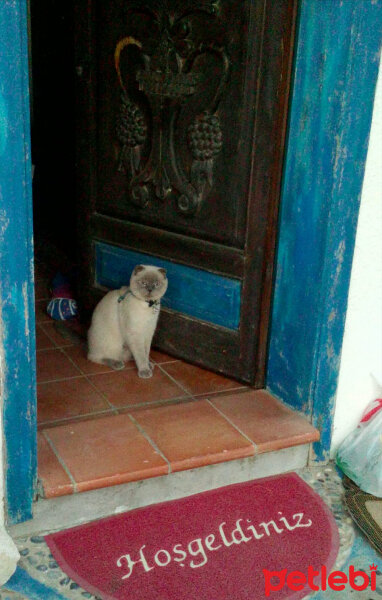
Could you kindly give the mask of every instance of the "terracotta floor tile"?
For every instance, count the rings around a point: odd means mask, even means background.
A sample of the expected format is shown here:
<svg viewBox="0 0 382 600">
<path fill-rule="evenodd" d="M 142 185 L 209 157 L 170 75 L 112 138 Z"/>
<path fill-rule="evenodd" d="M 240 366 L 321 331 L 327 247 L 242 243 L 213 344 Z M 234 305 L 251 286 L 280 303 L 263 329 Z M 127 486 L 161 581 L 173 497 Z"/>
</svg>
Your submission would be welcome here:
<svg viewBox="0 0 382 600">
<path fill-rule="evenodd" d="M 155 363 L 160 364 L 170 362 L 175 362 L 179 360 L 179 359 L 173 357 L 167 354 L 157 350 L 153 349 L 152 349 L 150 353 L 150 357 Z"/>
<path fill-rule="evenodd" d="M 243 386 L 243 387 L 232 389 L 225 390 L 218 392 L 211 392 L 197 395 L 197 399 L 204 399 L 211 400 L 216 397 L 232 396 L 234 394 L 235 396 L 239 394 L 245 393 L 249 390 L 253 389 L 248 386 Z"/>
<path fill-rule="evenodd" d="M 242 387 L 242 384 L 238 382 L 182 361 L 174 363 L 164 364 L 162 368 L 193 395 L 206 394 L 204 393 L 217 392 Z"/>
<path fill-rule="evenodd" d="M 54 345 L 50 338 L 48 337 L 40 325 L 36 325 L 36 349 L 38 350 L 42 350 L 54 347 Z"/>
<path fill-rule="evenodd" d="M 48 322 L 44 322 L 41 327 L 53 341 L 56 346 L 60 347 L 64 347 L 74 345 L 78 345 L 85 342 L 86 338 L 85 333 L 82 341 L 79 336 L 75 335 L 74 336 L 64 335 L 60 332 L 59 327 L 61 326 L 65 327 L 65 325 L 61 322 L 54 321 L 52 318 Z"/>
<path fill-rule="evenodd" d="M 51 320 L 44 322 L 40 324 L 41 329 L 47 334 L 52 341 L 55 347 L 60 347 L 69 346 L 73 345 L 73 341 L 63 338 L 60 334 L 56 332 L 55 325 L 55 321 Z"/>
<path fill-rule="evenodd" d="M 64 495 L 68 495 L 73 493 L 73 486 L 71 480 L 58 460 L 52 449 L 42 433 L 38 433 L 38 474 L 44 489 L 45 498 L 51 498 Z"/>
<path fill-rule="evenodd" d="M 88 421 L 84 421 L 45 430 L 76 482 L 79 492 L 148 478 L 168 473 L 168 465 L 139 431 L 131 421 L 128 415 L 119 415 Z"/>
<path fill-rule="evenodd" d="M 43 423 L 106 410 L 111 410 L 109 405 L 105 400 L 100 393 L 95 390 L 85 377 L 76 378 L 38 384 L 37 389 L 38 413 L 38 422 Z"/>
<path fill-rule="evenodd" d="M 86 349 L 86 345 L 78 345 L 65 348 L 64 351 L 82 372 L 88 375 L 102 373 L 114 373 L 114 370 L 104 365 L 97 364 L 87 360 Z M 125 368 L 133 368 L 135 365 L 134 361 L 130 361 L 126 364 Z"/>
<path fill-rule="evenodd" d="M 89 377 L 93 383 L 106 397 L 113 406 L 121 408 L 126 406 L 149 402 L 163 401 L 186 396 L 187 394 L 156 366 L 152 377 L 148 379 L 140 379 L 135 368 L 103 374 L 95 375 Z"/>
<path fill-rule="evenodd" d="M 37 370 L 37 382 L 39 383 L 72 377 L 81 375 L 80 371 L 75 367 L 60 349 L 49 349 L 41 351 L 36 354 Z"/>
<path fill-rule="evenodd" d="M 110 408 L 101 412 L 97 412 L 80 415 L 74 415 L 74 416 L 59 420 L 53 420 L 48 422 L 38 423 L 38 431 L 44 431 L 48 427 L 49 429 L 63 426 L 68 424 L 94 420 L 107 416 L 111 416 L 120 413 L 114 409 Z M 132 409 L 126 409 L 120 412 L 126 413 L 131 412 Z"/>
<path fill-rule="evenodd" d="M 211 399 L 212 404 L 220 410 L 246 435 L 257 445 L 257 452 L 262 453 L 319 440 L 319 432 L 305 419 L 280 403 L 268 393 L 262 390 L 252 391 L 240 394 Z"/>
<path fill-rule="evenodd" d="M 175 405 L 158 407 L 135 412 L 134 418 L 158 447 L 170 463 L 173 471 L 187 469 L 253 455 L 255 451 L 254 446 L 243 436 L 205 400 Z"/>
</svg>

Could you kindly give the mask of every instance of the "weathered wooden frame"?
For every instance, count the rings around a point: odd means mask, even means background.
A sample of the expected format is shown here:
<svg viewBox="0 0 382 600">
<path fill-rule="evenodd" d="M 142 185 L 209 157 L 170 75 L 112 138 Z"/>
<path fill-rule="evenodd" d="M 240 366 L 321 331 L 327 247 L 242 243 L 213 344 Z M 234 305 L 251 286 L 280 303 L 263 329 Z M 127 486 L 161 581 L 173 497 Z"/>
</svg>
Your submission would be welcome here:
<svg viewBox="0 0 382 600">
<path fill-rule="evenodd" d="M 295 81 L 290 122 L 279 233 L 279 247 L 267 381 L 269 388 L 284 401 L 309 415 L 322 432 L 322 442 L 315 446 L 315 457 L 324 461 L 328 455 L 335 390 L 359 204 L 378 66 L 381 28 L 381 3 L 353 0 L 341 4 L 328 1 L 315 2 L 304 0 L 301 5 Z M 0 207 L 1 325 L 0 332 L 2 432 L 6 457 L 5 474 L 7 523 L 20 522 L 31 518 L 36 479 L 36 398 L 35 394 L 33 285 L 32 262 L 33 257 L 28 93 L 26 1 L 0 2 Z M 356 150 L 355 167 L 340 152 L 337 156 L 346 172 L 346 179 L 332 179 L 330 188 L 326 187 L 316 173 L 315 202 L 330 197 L 331 219 L 321 215 L 315 220 L 312 206 L 307 215 L 301 214 L 297 200 L 299 189 L 294 178 L 295 164 L 312 166 L 325 154 L 328 138 L 318 154 L 313 155 L 312 148 L 296 138 L 298 123 L 307 125 L 320 96 L 303 95 L 308 104 L 302 102 L 301 68 L 306 73 L 307 64 L 320 72 L 320 86 L 327 81 L 328 72 L 313 62 L 304 42 L 315 30 L 321 41 L 313 46 L 316 60 L 329 44 L 337 54 L 337 64 L 330 66 L 350 75 L 343 90 L 346 112 L 336 116 L 338 136 L 345 135 Z M 300 253 L 298 278 L 294 261 L 297 236 L 309 224 L 308 238 L 323 218 L 318 253 L 321 258 L 318 268 L 312 269 L 310 257 Z M 358 46 L 347 44 L 340 48 L 338 33 L 346 30 L 358 37 Z M 334 278 L 339 264 L 334 251 L 344 239 L 346 248 L 338 278 Z M 339 77 L 328 81 L 325 94 L 328 98 Z M 339 19 L 338 28 L 326 24 L 330 14 Z M 314 286 L 307 303 L 305 291 L 313 280 Z M 334 340 L 333 354 L 327 355 L 328 340 Z M 326 306 L 324 300 L 330 295 L 332 305 Z M 364 118 L 357 120 L 361 105 Z M 334 319 L 329 317 L 333 308 L 337 311 Z M 301 319 L 300 328 L 292 327 Z M 333 153 L 333 139 L 329 147 Z M 309 274 L 309 283 L 303 278 Z M 349 121 L 342 119 L 347 113 Z"/>
<path fill-rule="evenodd" d="M 16 523 L 31 518 L 37 478 L 36 419 L 35 326 L 34 286 L 33 279 L 33 238 L 30 147 L 28 54 L 27 5 L 24 0 L 0 3 L 0 271 L 0 389 L 3 423 L 2 430 L 5 452 L 5 506 L 8 523 Z"/>
</svg>

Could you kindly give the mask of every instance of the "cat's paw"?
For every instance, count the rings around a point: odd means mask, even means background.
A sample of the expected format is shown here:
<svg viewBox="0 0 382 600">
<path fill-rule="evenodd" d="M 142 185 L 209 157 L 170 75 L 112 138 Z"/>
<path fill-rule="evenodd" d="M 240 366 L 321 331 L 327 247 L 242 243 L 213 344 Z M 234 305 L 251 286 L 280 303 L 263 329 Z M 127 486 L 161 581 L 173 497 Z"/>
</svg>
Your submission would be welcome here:
<svg viewBox="0 0 382 600">
<path fill-rule="evenodd" d="M 148 378 L 152 377 L 153 373 L 152 369 L 151 368 L 148 368 L 137 371 L 140 378 Z"/>
<path fill-rule="evenodd" d="M 114 370 L 120 370 L 124 369 L 124 362 L 112 359 L 108 359 L 108 358 L 103 360 L 103 363 Z"/>
</svg>

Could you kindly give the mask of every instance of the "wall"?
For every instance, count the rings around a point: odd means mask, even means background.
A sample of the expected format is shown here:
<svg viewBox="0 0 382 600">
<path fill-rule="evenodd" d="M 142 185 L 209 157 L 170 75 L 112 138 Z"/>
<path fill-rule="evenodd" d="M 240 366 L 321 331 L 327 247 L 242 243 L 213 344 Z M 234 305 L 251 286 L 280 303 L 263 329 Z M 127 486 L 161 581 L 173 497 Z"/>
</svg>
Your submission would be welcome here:
<svg viewBox="0 0 382 600">
<path fill-rule="evenodd" d="M 4 436 L 0 435 L 0 587 L 9 579 L 16 569 L 17 563 L 20 557 L 19 553 L 13 541 L 8 534 L 5 528 L 5 494 L 4 487 L 5 463 L 3 437 Z M 3 342 L 2 313 L 0 304 L 0 432 L 3 433 L 3 422 L 2 415 L 3 403 L 4 377 L 5 367 L 4 363 Z"/>
<path fill-rule="evenodd" d="M 3 376 L 4 368 L 3 346 L 2 342 L 3 338 L 2 333 L 2 322 L 1 305 L 0 308 L 0 432 L 3 433 L 3 386 L 4 374 Z M 0 527 L 5 524 L 4 511 L 4 444 L 3 439 L 1 434 L 0 441 Z"/>
<path fill-rule="evenodd" d="M 347 312 L 336 401 L 331 455 L 333 455 L 338 445 L 349 432 L 355 427 L 366 405 L 377 397 L 382 397 L 382 67 L 380 66 L 365 172 L 351 277 Z"/>
</svg>

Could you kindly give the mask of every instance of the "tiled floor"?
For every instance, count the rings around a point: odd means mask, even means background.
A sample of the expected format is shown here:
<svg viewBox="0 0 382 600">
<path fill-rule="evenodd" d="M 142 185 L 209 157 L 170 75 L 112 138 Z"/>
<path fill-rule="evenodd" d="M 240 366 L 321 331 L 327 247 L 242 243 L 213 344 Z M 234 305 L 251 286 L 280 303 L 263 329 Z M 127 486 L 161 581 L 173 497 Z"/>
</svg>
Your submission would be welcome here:
<svg viewBox="0 0 382 600">
<path fill-rule="evenodd" d="M 48 281 L 36 271 L 36 316 L 39 477 L 46 497 L 53 497 L 156 476 L 311 442 L 318 438 L 318 433 L 306 420 L 284 407 L 264 391 L 253 391 L 235 381 L 181 361 L 155 350 L 150 355 L 155 366 L 152 379 L 139 379 L 133 362 L 128 363 L 121 372 L 87 361 L 85 344 L 62 333 L 46 313 Z"/>
</svg>

